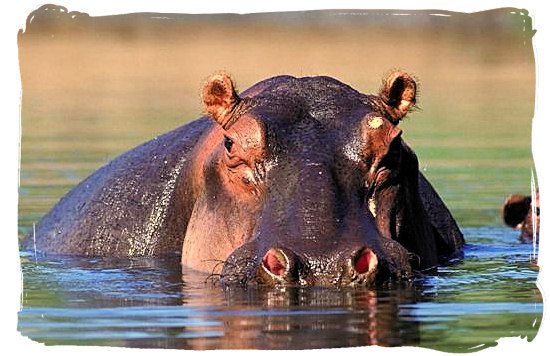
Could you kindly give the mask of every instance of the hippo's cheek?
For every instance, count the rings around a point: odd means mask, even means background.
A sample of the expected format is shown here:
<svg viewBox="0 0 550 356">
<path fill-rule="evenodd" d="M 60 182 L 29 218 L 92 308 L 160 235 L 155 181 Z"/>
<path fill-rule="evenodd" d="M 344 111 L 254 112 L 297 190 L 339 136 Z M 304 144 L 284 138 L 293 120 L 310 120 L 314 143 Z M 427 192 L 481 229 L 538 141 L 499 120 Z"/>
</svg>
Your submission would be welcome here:
<svg viewBox="0 0 550 356">
<path fill-rule="evenodd" d="M 215 273 L 220 273 L 224 263 L 234 251 L 248 241 L 252 228 L 251 223 L 253 220 L 247 219 L 243 216 L 243 212 L 236 209 L 234 204 L 230 204 L 216 209 L 210 209 L 208 204 L 204 203 L 204 199 L 199 199 L 194 208 L 184 239 L 181 258 L 182 264 L 201 271 Z"/>
</svg>

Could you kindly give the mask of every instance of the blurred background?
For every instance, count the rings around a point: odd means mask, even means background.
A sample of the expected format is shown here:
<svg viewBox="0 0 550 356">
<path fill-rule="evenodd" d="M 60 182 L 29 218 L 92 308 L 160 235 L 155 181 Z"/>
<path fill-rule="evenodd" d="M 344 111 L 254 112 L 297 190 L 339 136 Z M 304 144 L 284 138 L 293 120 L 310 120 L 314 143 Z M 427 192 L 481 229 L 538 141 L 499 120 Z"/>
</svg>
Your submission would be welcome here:
<svg viewBox="0 0 550 356">
<path fill-rule="evenodd" d="M 462 227 L 501 226 L 500 208 L 508 193 L 529 193 L 533 164 L 530 145 L 535 91 L 535 65 L 531 38 L 534 33 L 526 10 L 500 9 L 472 14 L 432 11 L 341 10 L 235 15 L 132 14 L 117 16 L 93 17 L 53 5 L 46 5 L 30 14 L 25 29 L 18 36 L 22 86 L 22 124 L 19 205 L 19 232 L 20 238 L 71 188 L 92 172 L 121 153 L 143 142 L 201 116 L 200 89 L 205 79 L 215 71 L 224 70 L 231 73 L 241 91 L 265 78 L 281 74 L 300 76 L 326 75 L 334 77 L 364 93 L 377 92 L 383 75 L 392 68 L 402 68 L 415 75 L 420 83 L 419 110 L 410 115 L 402 124 L 404 138 L 418 154 L 421 168 L 446 202 Z"/>
</svg>

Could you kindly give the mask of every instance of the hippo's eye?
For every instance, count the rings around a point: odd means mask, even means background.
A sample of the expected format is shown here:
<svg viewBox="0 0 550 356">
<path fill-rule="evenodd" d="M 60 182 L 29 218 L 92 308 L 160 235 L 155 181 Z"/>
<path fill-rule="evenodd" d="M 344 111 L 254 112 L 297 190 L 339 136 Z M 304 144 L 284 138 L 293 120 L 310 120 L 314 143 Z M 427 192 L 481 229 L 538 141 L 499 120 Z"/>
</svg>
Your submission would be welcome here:
<svg viewBox="0 0 550 356">
<path fill-rule="evenodd" d="M 233 142 L 229 137 L 225 136 L 224 137 L 224 147 L 226 148 L 227 152 L 231 152 L 232 146 L 233 146 Z"/>
</svg>

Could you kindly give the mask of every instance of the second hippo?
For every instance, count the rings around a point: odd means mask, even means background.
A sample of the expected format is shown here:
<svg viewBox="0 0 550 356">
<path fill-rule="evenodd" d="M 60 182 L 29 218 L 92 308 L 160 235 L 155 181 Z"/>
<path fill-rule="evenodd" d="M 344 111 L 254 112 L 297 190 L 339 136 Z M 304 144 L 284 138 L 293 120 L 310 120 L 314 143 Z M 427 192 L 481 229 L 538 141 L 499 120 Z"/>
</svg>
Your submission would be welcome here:
<svg viewBox="0 0 550 356">
<path fill-rule="evenodd" d="M 538 242 L 540 219 L 539 193 L 537 189 L 534 200 L 532 196 L 528 196 L 516 194 L 509 195 L 504 202 L 502 214 L 505 224 L 515 229 L 520 230 L 520 235 L 519 237 L 522 242 L 531 243 L 535 237 Z"/>
</svg>

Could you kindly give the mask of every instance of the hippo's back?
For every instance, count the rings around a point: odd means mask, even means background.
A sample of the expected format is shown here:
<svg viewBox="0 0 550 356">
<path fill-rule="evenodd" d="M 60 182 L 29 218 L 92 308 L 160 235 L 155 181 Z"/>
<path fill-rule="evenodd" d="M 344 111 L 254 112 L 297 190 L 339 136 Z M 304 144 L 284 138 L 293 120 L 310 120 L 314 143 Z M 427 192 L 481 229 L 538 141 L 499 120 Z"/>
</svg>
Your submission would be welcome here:
<svg viewBox="0 0 550 356">
<path fill-rule="evenodd" d="M 203 118 L 178 128 L 143 144 L 123 154 L 98 170 L 74 188 L 37 224 L 34 235 L 29 236 L 24 246 L 29 250 L 35 249 L 41 253 L 124 256 L 140 256 L 179 253 L 185 228 L 188 205 L 178 203 L 177 194 L 186 194 L 176 190 L 179 178 L 189 166 L 190 159 L 189 154 L 202 133 L 211 126 L 210 120 Z"/>
</svg>

